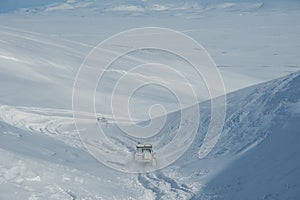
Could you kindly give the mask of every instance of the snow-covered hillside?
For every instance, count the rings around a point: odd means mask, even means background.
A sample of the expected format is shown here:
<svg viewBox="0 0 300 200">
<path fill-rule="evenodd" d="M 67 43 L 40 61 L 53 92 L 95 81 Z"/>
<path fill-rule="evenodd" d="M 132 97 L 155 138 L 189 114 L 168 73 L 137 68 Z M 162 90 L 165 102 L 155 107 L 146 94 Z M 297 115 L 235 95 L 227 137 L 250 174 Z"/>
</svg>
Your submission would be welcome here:
<svg viewBox="0 0 300 200">
<path fill-rule="evenodd" d="M 169 0 L 165 1 L 149 0 L 0 0 L 0 199 L 137 199 L 221 199 L 261 199 L 265 200 L 284 199 L 299 199 L 300 154 L 300 47 L 299 0 L 200 0 Z M 165 116 L 166 122 L 158 134 L 148 138 L 137 138 L 124 134 L 115 123 L 108 99 L 116 81 L 132 66 L 153 62 L 167 64 L 186 76 L 199 99 L 200 117 L 197 133 L 191 145 L 178 160 L 160 170 L 147 173 L 125 173 L 110 168 L 95 159 L 84 147 L 76 129 L 72 108 L 72 91 L 77 71 L 88 53 L 100 42 L 115 34 L 128 29 L 146 26 L 155 26 L 171 28 L 188 35 L 203 45 L 213 58 L 223 79 L 227 95 L 226 116 L 220 138 L 208 156 L 203 156 L 200 149 L 209 148 L 210 140 L 204 142 L 211 119 L 211 101 L 205 86 L 189 69 L 190 65 L 176 57 L 165 52 L 146 50 L 135 52 L 125 59 L 120 59 L 113 64 L 104 79 L 104 87 L 97 90 L 95 96 L 97 100 L 95 108 L 106 121 L 97 121 L 94 113 L 83 113 L 82 118 L 84 128 L 96 133 L 102 127 L 110 140 L 121 148 L 111 150 L 120 152 L 125 159 L 119 160 L 112 156 L 109 164 L 125 171 L 149 171 L 131 164 L 131 159 L 137 142 L 152 143 L 156 151 L 170 143 L 180 126 L 189 126 L 195 114 L 193 106 L 186 109 L 190 115 L 181 122 L 181 113 L 173 95 L 158 87 L 145 87 L 137 92 L 130 105 L 133 122 L 121 115 L 117 119 L 129 127 L 147 124 L 149 117 L 148 109 L 155 104 L 163 105 L 167 115 L 153 119 L 160 122 Z M 181 82 L 166 73 L 158 72 L 164 75 L 164 81 L 179 87 Z M 168 160 L 157 151 L 157 166 L 164 166 Z M 132 74 L 132 78 L 146 78 L 141 74 Z M 105 149 L 101 141 L 90 141 Z M 186 145 L 182 140 L 174 151 Z M 149 41 L 155 39 L 155 35 L 148 34 Z"/>
<path fill-rule="evenodd" d="M 7 12 L 11 12 L 20 9 L 24 8 L 28 9 L 32 8 L 35 9 L 42 6 L 47 6 L 50 4 L 52 4 L 58 2 L 62 3 L 65 0 L 25 0 L 27 1 L 19 0 L 2 0 L 0 3 L 0 13 Z"/>
<path fill-rule="evenodd" d="M 299 152 L 299 96 L 300 72 L 263 84 L 254 86 L 229 94 L 228 108 L 225 128 L 218 143 L 206 159 L 199 160 L 198 155 L 199 147 L 202 143 L 209 116 L 208 101 L 201 104 L 203 115 L 197 137 L 191 147 L 176 163 L 161 171 L 146 174 L 134 175 L 118 172 L 108 168 L 97 162 L 86 152 L 82 148 L 79 142 L 70 118 L 71 113 L 63 110 L 46 110 L 39 108 L 15 108 L 7 106 L 1 106 L 1 188 L 1 199 L 22 198 L 51 198 L 55 199 L 68 198 L 73 199 L 96 198 L 139 199 L 140 197 L 148 199 L 190 199 L 238 199 L 242 198 L 257 199 L 268 199 L 272 198 L 287 199 L 294 199 L 300 195 L 298 189 L 300 184 L 298 180 L 300 161 L 297 156 Z M 175 130 L 179 115 L 175 113 L 170 116 L 168 124 L 162 131 L 165 135 Z M 115 142 L 125 142 L 130 148 L 130 138 Z M 162 137 L 159 142 L 167 142 L 169 138 Z M 18 193 L 17 197 L 14 192 Z"/>
<path fill-rule="evenodd" d="M 200 192 L 195 195 L 194 199 L 297 199 L 300 194 L 298 189 L 300 182 L 297 178 L 300 174 L 300 159 L 297 157 L 300 151 L 299 140 L 300 127 L 299 122 L 300 118 L 299 107 L 300 106 L 299 95 L 300 73 L 298 72 L 289 76 L 270 82 L 245 89 L 229 95 L 228 112 L 225 126 L 222 136 L 214 150 L 210 155 L 212 160 L 220 158 L 224 156 L 232 158 L 232 163 L 228 163 L 225 167 L 206 183 L 205 187 Z M 235 101 L 239 98 L 239 102 Z"/>
</svg>

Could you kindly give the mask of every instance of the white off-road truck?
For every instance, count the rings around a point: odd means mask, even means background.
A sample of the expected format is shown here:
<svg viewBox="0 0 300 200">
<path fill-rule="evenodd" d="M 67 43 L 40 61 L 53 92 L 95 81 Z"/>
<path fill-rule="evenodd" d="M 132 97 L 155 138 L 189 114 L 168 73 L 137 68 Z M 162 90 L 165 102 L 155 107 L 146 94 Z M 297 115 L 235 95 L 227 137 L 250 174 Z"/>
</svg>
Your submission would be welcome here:
<svg viewBox="0 0 300 200">
<path fill-rule="evenodd" d="M 137 144 L 136 147 L 136 151 L 134 155 L 134 158 L 135 162 L 143 164 L 151 164 L 152 166 L 156 166 L 157 163 L 156 158 L 156 152 L 154 152 L 151 144 Z"/>
</svg>

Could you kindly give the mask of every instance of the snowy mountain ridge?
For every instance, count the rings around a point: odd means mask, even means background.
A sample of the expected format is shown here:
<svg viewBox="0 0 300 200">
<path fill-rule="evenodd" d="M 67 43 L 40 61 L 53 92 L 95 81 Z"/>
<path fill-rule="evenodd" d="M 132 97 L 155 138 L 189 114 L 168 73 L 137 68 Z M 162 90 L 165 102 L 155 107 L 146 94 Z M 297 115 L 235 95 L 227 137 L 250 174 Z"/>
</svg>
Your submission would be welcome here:
<svg viewBox="0 0 300 200">
<path fill-rule="evenodd" d="M 143 13 L 148 14 L 153 12 L 156 13 L 166 12 L 166 13 L 178 15 L 183 12 L 199 13 L 213 11 L 234 11 L 245 12 L 258 11 L 262 8 L 271 9 L 275 9 L 283 6 L 290 9 L 300 5 L 294 0 L 285 1 L 284 5 L 280 1 L 260 0 L 245 0 L 241 1 L 233 0 L 221 0 L 209 1 L 205 0 L 199 1 L 194 0 L 178 1 L 154 1 L 134 0 L 120 1 L 116 0 L 112 1 L 102 0 L 57 0 L 53 1 L 45 0 L 41 1 L 31 0 L 22 1 L 18 0 L 9 1 L 9 0 L 0 1 L 0 13 L 9 12 L 16 10 L 22 9 L 27 12 L 56 11 L 64 11 L 82 9 L 88 8 L 87 9 L 97 13 L 130 13 L 134 15 Z"/>
</svg>

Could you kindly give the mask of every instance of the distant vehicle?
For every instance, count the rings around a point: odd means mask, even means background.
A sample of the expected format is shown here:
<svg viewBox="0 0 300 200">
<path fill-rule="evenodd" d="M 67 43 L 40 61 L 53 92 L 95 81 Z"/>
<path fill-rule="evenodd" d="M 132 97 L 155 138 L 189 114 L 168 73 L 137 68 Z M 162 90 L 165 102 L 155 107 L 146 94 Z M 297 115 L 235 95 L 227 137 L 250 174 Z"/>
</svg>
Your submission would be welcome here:
<svg viewBox="0 0 300 200">
<path fill-rule="evenodd" d="M 137 144 L 136 147 L 136 151 L 134 155 L 135 162 L 139 163 L 148 164 L 152 164 L 152 166 L 156 166 L 156 152 L 154 152 L 151 144 Z"/>
<path fill-rule="evenodd" d="M 101 116 L 102 117 L 97 117 L 97 122 L 101 123 L 102 124 L 108 125 L 108 121 L 105 117 Z"/>
</svg>

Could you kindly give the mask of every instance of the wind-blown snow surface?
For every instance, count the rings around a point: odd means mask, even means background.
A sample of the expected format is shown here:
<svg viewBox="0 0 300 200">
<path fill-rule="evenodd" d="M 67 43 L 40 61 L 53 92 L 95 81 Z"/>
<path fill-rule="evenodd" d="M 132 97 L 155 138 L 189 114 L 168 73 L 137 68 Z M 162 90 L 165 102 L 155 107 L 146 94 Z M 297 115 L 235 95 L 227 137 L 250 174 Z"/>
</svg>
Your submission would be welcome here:
<svg viewBox="0 0 300 200">
<path fill-rule="evenodd" d="M 39 6 L 44 6 L 55 3 L 56 2 L 64 2 L 64 0 L 25 0 L 27 1 L 19 0 L 2 0 L 0 3 L 0 13 L 3 12 L 9 12 L 23 8 L 28 8 L 26 9 L 35 8 Z"/>
<path fill-rule="evenodd" d="M 7 0 L 0 3 L 0 34 L 0 199 L 268 199 L 298 199 L 300 195 L 299 191 L 300 159 L 299 119 L 300 73 L 298 72 L 275 80 L 271 80 L 299 70 L 300 62 L 300 49 L 299 2 L 295 1 L 185 1 L 103 1 L 11 1 Z M 208 126 L 210 117 L 210 101 L 200 103 L 201 113 L 200 126 L 194 143 L 180 159 L 170 166 L 160 171 L 146 174 L 126 174 L 107 168 L 88 154 L 83 147 L 75 129 L 71 108 L 72 87 L 77 70 L 86 55 L 98 42 L 120 31 L 141 26 L 159 26 L 173 28 L 189 35 L 205 46 L 211 54 L 222 74 L 227 92 L 236 91 L 227 96 L 228 101 L 226 122 L 220 140 L 207 158 L 199 160 L 198 153 Z M 140 95 L 135 106 L 137 122 L 148 117 L 143 105 L 160 100 L 170 107 L 170 111 L 174 110 L 172 99 L 164 95 L 160 96 L 151 88 Z M 159 148 L 169 142 L 178 126 L 179 120 L 179 112 L 168 113 L 168 120 L 161 133 L 151 140 Z M 101 113 L 110 120 L 106 130 L 110 132 L 112 141 L 123 146 L 127 151 L 132 152 L 137 141 L 129 137 L 115 137 L 120 133 L 107 113 Z M 186 66 L 178 61 L 163 54 L 150 54 L 159 62 L 173 61 L 172 66 Z M 202 101 L 209 99 L 200 85 L 195 82 L 194 87 L 199 89 L 199 96 Z M 114 79 L 121 74 L 121 69 L 112 69 L 110 78 Z M 91 124 L 97 129 L 96 119 L 92 118 L 87 123 Z M 137 55 L 145 61 L 150 52 Z M 126 64 L 137 62 L 132 60 Z M 272 81 L 257 85 L 268 80 Z"/>
<path fill-rule="evenodd" d="M 298 189 L 300 182 L 297 178 L 300 174 L 300 160 L 298 156 L 300 150 L 299 141 L 300 116 L 298 111 L 300 88 L 299 90 L 300 78 L 299 72 L 274 81 L 249 88 L 229 95 L 228 114 L 224 131 L 215 151 L 210 155 L 213 157 L 223 156 L 227 154 L 233 157 L 234 161 L 208 182 L 201 192 L 194 196 L 194 199 L 295 199 L 299 198 L 300 193 Z M 232 109 L 232 106 L 237 106 L 243 109 L 238 110 Z M 237 98 L 241 102 L 234 102 Z"/>
<path fill-rule="evenodd" d="M 55 199 L 68 198 L 108 198 L 125 199 L 130 198 L 139 199 L 140 197 L 148 199 L 189 199 L 241 199 L 266 199 L 270 198 L 287 199 L 294 199 L 300 195 L 298 189 L 300 185 L 298 178 L 300 172 L 298 154 L 300 149 L 299 130 L 299 98 L 300 72 L 263 84 L 244 89 L 228 95 L 229 101 L 225 128 L 217 145 L 206 159 L 199 160 L 197 154 L 204 134 L 208 124 L 209 114 L 208 102 L 201 103 L 202 112 L 201 127 L 193 145 L 176 163 L 161 171 L 147 174 L 133 175 L 117 172 L 104 166 L 96 161 L 86 152 L 81 147 L 70 119 L 70 112 L 59 110 L 48 110 L 37 108 L 18 108 L 7 106 L 1 106 L 1 164 L 0 168 L 1 176 L 1 198 L 6 199 L 17 198 L 51 198 Z M 173 113 L 163 131 L 167 135 L 175 129 L 178 121 L 177 113 Z M 117 130 L 111 127 L 112 133 Z"/>
</svg>

